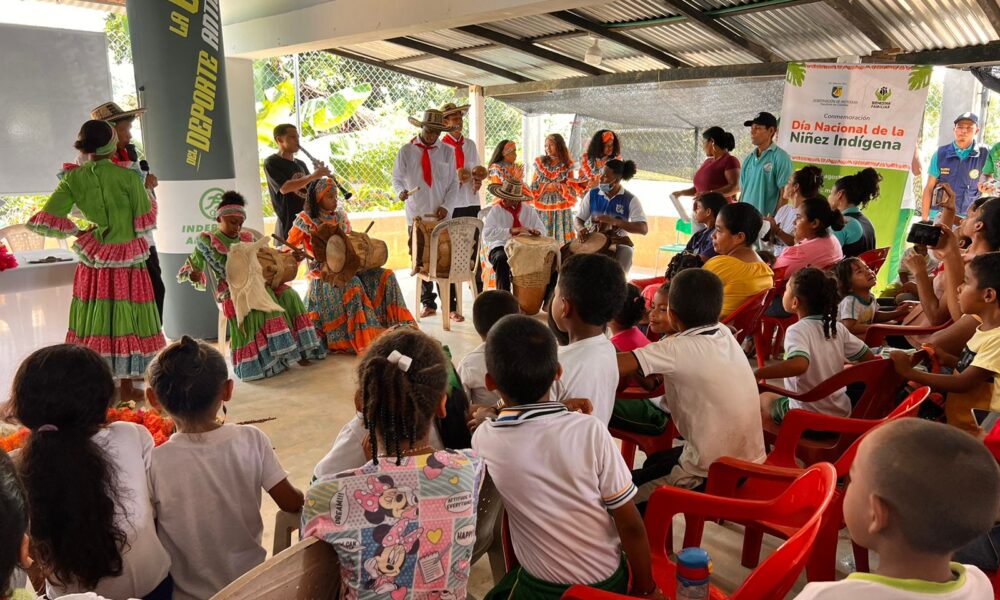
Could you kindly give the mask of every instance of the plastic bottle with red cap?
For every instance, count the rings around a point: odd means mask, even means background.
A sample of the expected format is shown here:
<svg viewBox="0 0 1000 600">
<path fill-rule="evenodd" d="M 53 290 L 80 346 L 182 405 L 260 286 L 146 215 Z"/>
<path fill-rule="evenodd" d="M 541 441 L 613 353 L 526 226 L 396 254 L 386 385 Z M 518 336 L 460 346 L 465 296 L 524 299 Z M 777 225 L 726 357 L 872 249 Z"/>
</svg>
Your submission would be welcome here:
<svg viewBox="0 0 1000 600">
<path fill-rule="evenodd" d="M 712 570 L 712 562 L 710 556 L 704 549 L 697 547 L 684 548 L 677 556 L 676 567 L 677 582 L 675 600 L 697 600 L 709 598 L 709 581 Z"/>
</svg>

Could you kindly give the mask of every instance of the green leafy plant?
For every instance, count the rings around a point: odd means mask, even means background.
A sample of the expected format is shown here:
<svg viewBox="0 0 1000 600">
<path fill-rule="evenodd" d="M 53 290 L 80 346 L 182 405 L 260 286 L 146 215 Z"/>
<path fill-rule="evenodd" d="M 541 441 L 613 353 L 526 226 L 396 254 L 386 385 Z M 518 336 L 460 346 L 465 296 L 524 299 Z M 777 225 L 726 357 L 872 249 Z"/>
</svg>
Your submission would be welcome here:
<svg viewBox="0 0 1000 600">
<path fill-rule="evenodd" d="M 789 62 L 787 65 L 787 69 L 785 79 L 788 83 L 799 88 L 803 85 L 806 74 L 806 67 L 804 62 Z"/>
<path fill-rule="evenodd" d="M 911 70 L 908 81 L 908 88 L 912 91 L 922 89 L 927 87 L 930 85 L 933 72 L 933 66 L 929 65 L 915 65 Z"/>
</svg>

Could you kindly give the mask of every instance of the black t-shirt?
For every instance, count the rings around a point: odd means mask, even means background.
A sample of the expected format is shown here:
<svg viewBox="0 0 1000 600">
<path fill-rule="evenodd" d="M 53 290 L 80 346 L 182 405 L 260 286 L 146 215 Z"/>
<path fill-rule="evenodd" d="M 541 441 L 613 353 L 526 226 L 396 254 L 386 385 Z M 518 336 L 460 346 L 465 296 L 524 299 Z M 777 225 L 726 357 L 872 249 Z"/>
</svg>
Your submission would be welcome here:
<svg viewBox="0 0 1000 600">
<path fill-rule="evenodd" d="M 265 158 L 264 167 L 272 206 L 275 212 L 278 221 L 275 233 L 284 240 L 297 214 L 303 210 L 304 203 L 306 196 L 304 187 L 301 191 L 284 194 L 280 192 L 281 186 L 292 178 L 297 172 L 307 176 L 310 172 L 304 161 L 298 159 L 288 160 L 275 154 Z"/>
</svg>

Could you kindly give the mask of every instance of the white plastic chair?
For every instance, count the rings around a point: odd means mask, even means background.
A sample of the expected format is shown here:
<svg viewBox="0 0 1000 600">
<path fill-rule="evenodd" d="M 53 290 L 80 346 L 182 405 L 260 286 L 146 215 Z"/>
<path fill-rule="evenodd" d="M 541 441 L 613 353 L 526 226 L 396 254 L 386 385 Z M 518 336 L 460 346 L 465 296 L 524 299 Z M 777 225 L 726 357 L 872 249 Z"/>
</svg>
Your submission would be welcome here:
<svg viewBox="0 0 1000 600">
<path fill-rule="evenodd" d="M 25 224 L 15 224 L 6 227 L 0 228 L 0 242 L 5 242 L 11 252 L 19 252 L 33 250 L 40 250 L 44 249 L 46 241 L 45 237 L 32 231 Z M 67 249 L 67 243 L 65 239 L 58 239 L 58 248 Z"/>
<path fill-rule="evenodd" d="M 279 510 L 275 518 L 275 524 L 272 551 L 272 555 L 277 555 L 291 546 L 292 538 L 294 532 L 299 530 L 301 525 L 301 511 L 293 513 L 282 510 Z"/>
<path fill-rule="evenodd" d="M 445 331 L 450 331 L 450 318 L 447 309 L 450 305 L 450 289 L 452 284 L 457 284 L 457 312 L 462 315 L 462 300 L 461 283 L 468 282 L 474 298 L 478 296 L 475 284 L 475 269 L 479 254 L 476 245 L 476 239 L 481 236 L 484 221 L 471 217 L 461 217 L 441 222 L 432 230 L 430 243 L 430 265 L 426 272 L 416 272 L 418 281 L 427 281 L 439 284 L 443 310 L 442 324 Z M 451 244 L 451 263 L 448 277 L 437 277 L 438 247 L 439 239 L 443 232 L 449 233 Z M 417 234 L 412 235 L 412 257 L 418 257 Z M 416 286 L 416 299 L 415 306 L 420 307 L 421 284 Z M 414 313 L 418 324 L 420 319 L 419 310 Z"/>
<path fill-rule="evenodd" d="M 332 546 L 317 538 L 310 537 L 285 550 L 249 571 L 214 595 L 211 600 L 332 600 L 336 598 L 340 585 L 340 567 L 336 552 Z"/>
</svg>

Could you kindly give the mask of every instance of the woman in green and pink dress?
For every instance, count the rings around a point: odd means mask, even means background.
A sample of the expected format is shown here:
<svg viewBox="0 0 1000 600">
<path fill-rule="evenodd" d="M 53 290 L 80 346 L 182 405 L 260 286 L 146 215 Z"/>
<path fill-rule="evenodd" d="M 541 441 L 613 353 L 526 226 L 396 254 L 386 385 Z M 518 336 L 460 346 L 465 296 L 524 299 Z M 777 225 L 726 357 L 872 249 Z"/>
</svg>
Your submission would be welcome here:
<svg viewBox="0 0 1000 600">
<path fill-rule="evenodd" d="M 573 163 L 563 137 L 559 134 L 550 134 L 545 141 L 545 155 L 535 159 L 535 169 L 529 191 L 534 200 L 534 205 L 546 225 L 547 235 L 562 243 L 570 241 L 575 237 L 574 217 L 573 210 L 577 201 Z"/>
<path fill-rule="evenodd" d="M 268 312 L 252 308 L 242 322 L 238 322 L 226 275 L 226 268 L 229 250 L 237 242 L 254 242 L 253 234 L 241 229 L 246 217 L 243 197 L 236 192 L 225 192 L 216 213 L 218 225 L 214 230 L 201 233 L 196 242 L 196 246 L 177 276 L 179 282 L 189 281 L 197 290 L 205 291 L 207 282 L 206 269 L 211 270 L 217 283 L 215 296 L 228 320 L 233 367 L 237 377 L 245 381 L 261 379 L 275 375 L 289 368 L 292 362 L 308 365 L 310 359 L 325 358 L 326 352 L 299 295 L 286 284 L 275 290 L 265 286 L 266 292 L 285 310 Z"/>
<path fill-rule="evenodd" d="M 392 270 L 379 268 L 360 271 L 343 286 L 334 285 L 323 279 L 319 264 L 313 263 L 309 275 L 310 283 L 306 298 L 308 312 L 325 339 L 327 349 L 337 353 L 360 354 L 384 331 L 398 325 L 416 325 L 413 316 L 407 308 L 400 288 Z M 308 187 L 305 210 L 297 215 L 288 234 L 288 243 L 315 256 L 312 245 L 312 235 L 323 225 L 339 226 L 345 233 L 351 233 L 351 224 L 345 211 L 338 207 L 337 189 L 329 178 L 313 181 Z"/>
<path fill-rule="evenodd" d="M 141 235 L 155 226 L 156 215 L 144 188 L 142 180 L 134 171 L 117 166 L 108 160 L 117 148 L 117 136 L 113 127 L 105 121 L 90 120 L 81 127 L 75 147 L 92 159 L 87 163 L 62 173 L 60 182 L 40 212 L 31 217 L 27 226 L 37 234 L 60 238 L 77 236 L 73 248 L 80 260 L 74 279 L 67 342 L 84 345 L 98 352 L 110 365 L 115 377 L 125 381 L 143 375 L 149 362 L 165 344 L 151 282 L 144 264 L 150 249 Z M 75 207 L 89 225 L 81 231 L 68 217 Z"/>
</svg>

